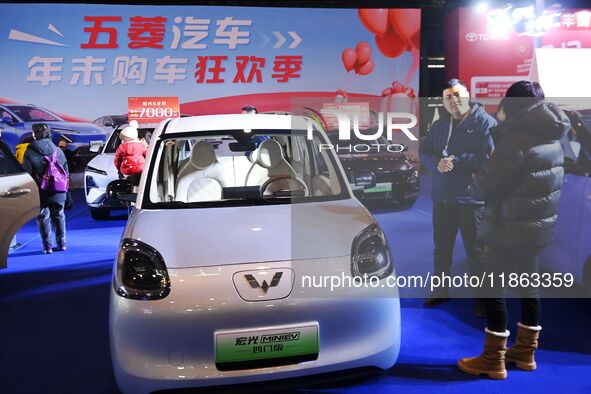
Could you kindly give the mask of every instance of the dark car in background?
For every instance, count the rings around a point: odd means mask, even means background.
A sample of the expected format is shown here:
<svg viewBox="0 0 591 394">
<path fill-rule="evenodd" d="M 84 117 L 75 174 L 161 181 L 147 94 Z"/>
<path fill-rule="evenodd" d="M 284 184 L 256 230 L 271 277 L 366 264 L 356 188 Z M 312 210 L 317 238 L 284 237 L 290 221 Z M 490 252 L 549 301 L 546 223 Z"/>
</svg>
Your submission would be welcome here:
<svg viewBox="0 0 591 394">
<path fill-rule="evenodd" d="M 400 208 L 411 207 L 419 196 L 419 163 L 404 152 L 390 152 L 385 147 L 391 145 L 383 136 L 373 141 L 362 141 L 353 136 L 351 140 L 339 141 L 337 130 L 327 133 L 330 140 L 342 164 L 355 195 L 361 201 L 367 203 L 388 203 Z M 366 173 L 375 179 L 375 187 L 367 188 L 354 185 L 355 174 Z M 352 146 L 360 146 L 370 148 L 365 152 L 355 152 Z"/>
<path fill-rule="evenodd" d="M 81 122 L 68 122 L 48 110 L 34 105 L 0 104 L 0 126 L 2 130 L 2 138 L 14 154 L 16 150 L 16 146 L 22 143 L 29 143 L 33 141 L 32 126 L 36 123 L 45 123 L 52 129 L 52 139 L 54 143 L 64 149 L 71 173 L 83 169 L 86 165 L 98 152 L 106 140 L 106 133 L 94 124 Z"/>
<path fill-rule="evenodd" d="M 93 121 L 93 123 L 102 129 L 108 134 L 109 134 L 115 129 L 119 126 L 126 124 L 128 124 L 128 114 L 122 115 L 106 115 L 98 118 Z"/>
</svg>

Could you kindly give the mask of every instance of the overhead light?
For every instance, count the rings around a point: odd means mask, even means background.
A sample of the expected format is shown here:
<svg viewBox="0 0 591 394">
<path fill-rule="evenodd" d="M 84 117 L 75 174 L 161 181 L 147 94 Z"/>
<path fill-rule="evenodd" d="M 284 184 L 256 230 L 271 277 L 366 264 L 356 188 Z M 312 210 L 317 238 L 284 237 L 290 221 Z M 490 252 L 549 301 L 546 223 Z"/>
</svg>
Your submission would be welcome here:
<svg viewBox="0 0 591 394">
<path fill-rule="evenodd" d="M 505 7 L 505 8 L 493 10 L 487 16 L 487 29 L 489 33 L 494 34 L 506 34 L 513 29 L 513 21 L 511 17 L 508 12 L 510 7 Z"/>
<path fill-rule="evenodd" d="M 484 2 L 477 4 L 476 9 L 477 12 L 480 13 L 484 13 L 488 11 L 488 4 Z"/>
<path fill-rule="evenodd" d="M 426 66 L 428 67 L 426 68 L 445 68 L 445 65 L 437 64 L 430 64 Z"/>
</svg>

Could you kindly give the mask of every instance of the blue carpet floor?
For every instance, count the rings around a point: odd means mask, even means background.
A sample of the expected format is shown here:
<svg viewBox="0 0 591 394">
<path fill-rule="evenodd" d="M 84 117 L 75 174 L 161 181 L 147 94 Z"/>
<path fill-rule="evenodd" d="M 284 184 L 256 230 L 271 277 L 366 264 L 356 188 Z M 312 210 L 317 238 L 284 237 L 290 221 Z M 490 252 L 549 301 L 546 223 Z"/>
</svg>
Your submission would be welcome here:
<svg viewBox="0 0 591 394">
<path fill-rule="evenodd" d="M 23 245 L 9 256 L 9 268 L 0 272 L 0 393 L 117 393 L 116 385 L 111 371 L 108 336 L 108 298 L 112 265 L 126 218 L 124 212 L 108 221 L 92 221 L 79 194 L 75 208 L 67 213 L 68 251 L 43 256 L 40 251 L 41 245 L 34 222 L 28 224 L 17 234 L 17 241 Z M 502 381 L 474 378 L 460 373 L 454 366 L 459 357 L 479 354 L 483 341 L 483 322 L 473 317 L 471 299 L 455 299 L 434 309 L 424 309 L 422 299 L 404 298 L 402 302 L 402 344 L 400 357 L 395 367 L 378 375 L 337 383 L 328 383 L 312 388 L 281 390 L 311 393 L 518 393 L 591 393 L 591 330 L 591 304 L 590 300 L 547 299 L 543 301 L 543 332 L 537 357 L 539 368 L 534 373 L 510 369 L 508 380 Z M 374 213 L 391 243 L 399 274 L 428 272 L 432 265 L 431 206 L 428 197 L 422 195 L 412 209 L 396 212 L 376 209 Z M 461 239 L 457 241 L 454 267 L 459 273 L 466 268 Z M 510 321 L 513 328 L 517 320 L 518 304 L 510 300 Z"/>
</svg>

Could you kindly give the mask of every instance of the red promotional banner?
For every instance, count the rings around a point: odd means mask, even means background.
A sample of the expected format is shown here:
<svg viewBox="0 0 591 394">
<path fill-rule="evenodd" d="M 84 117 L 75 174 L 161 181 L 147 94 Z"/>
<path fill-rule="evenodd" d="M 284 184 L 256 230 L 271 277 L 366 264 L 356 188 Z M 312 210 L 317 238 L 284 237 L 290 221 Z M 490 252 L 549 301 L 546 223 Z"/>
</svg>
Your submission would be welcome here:
<svg viewBox="0 0 591 394">
<path fill-rule="evenodd" d="M 180 107 L 178 97 L 128 97 L 128 111 L 129 121 L 136 120 L 141 126 L 156 125 L 163 120 L 168 118 L 179 117 L 180 115 Z"/>
</svg>

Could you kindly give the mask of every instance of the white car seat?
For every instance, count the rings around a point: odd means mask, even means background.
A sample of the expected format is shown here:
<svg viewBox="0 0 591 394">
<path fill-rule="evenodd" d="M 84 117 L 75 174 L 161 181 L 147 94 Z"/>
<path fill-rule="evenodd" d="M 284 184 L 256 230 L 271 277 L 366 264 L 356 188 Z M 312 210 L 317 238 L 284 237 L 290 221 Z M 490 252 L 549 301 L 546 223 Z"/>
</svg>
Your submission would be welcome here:
<svg viewBox="0 0 591 394">
<path fill-rule="evenodd" d="M 253 154 L 254 163 L 252 165 L 247 174 L 245 183 L 247 186 L 252 185 L 263 185 L 268 179 L 284 176 L 292 178 L 275 182 L 266 190 L 266 195 L 278 190 L 297 190 L 302 189 L 302 185 L 296 180 L 299 180 L 295 171 L 284 157 L 282 147 L 277 141 L 271 139 L 263 141 L 259 147 Z M 307 189 L 305 189 L 306 194 L 307 196 Z"/>
<path fill-rule="evenodd" d="M 232 185 L 233 177 L 231 171 L 224 165 L 218 162 L 215 151 L 212 145 L 205 141 L 200 141 L 193 147 L 190 159 L 180 171 L 178 177 L 176 192 L 176 200 L 186 202 L 213 201 L 220 200 L 222 196 L 222 188 Z"/>
</svg>

